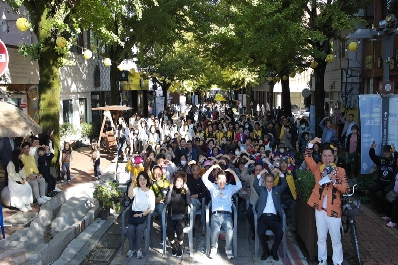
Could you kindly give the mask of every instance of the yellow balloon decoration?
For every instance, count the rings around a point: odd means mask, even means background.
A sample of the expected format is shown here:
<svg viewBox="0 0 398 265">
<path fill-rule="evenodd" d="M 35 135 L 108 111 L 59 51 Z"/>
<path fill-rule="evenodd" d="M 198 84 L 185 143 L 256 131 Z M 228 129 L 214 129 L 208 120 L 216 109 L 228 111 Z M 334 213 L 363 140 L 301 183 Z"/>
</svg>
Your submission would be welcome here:
<svg viewBox="0 0 398 265">
<path fill-rule="evenodd" d="M 288 75 L 292 78 L 294 78 L 296 74 L 297 73 L 293 72 Z"/>
<path fill-rule="evenodd" d="M 67 45 L 67 41 L 64 37 L 60 36 L 58 37 L 57 37 L 56 41 L 56 45 L 61 48 L 63 48 Z"/>
<path fill-rule="evenodd" d="M 220 94 L 216 94 L 214 100 L 217 101 L 227 101 L 224 97 L 224 96 Z"/>
<path fill-rule="evenodd" d="M 310 67 L 314 69 L 317 68 L 318 64 L 316 61 L 312 61 Z"/>
<path fill-rule="evenodd" d="M 118 69 L 119 71 L 123 71 L 125 69 L 121 66 L 119 66 Z"/>
<path fill-rule="evenodd" d="M 103 64 L 106 66 L 110 66 L 112 63 L 110 59 L 111 58 L 106 58 L 103 60 Z"/>
<path fill-rule="evenodd" d="M 288 77 L 285 75 L 284 74 L 282 78 L 284 81 L 288 80 Z"/>
<path fill-rule="evenodd" d="M 334 55 L 332 54 L 328 54 L 326 57 L 326 61 L 329 63 L 333 62 L 334 60 Z"/>
<path fill-rule="evenodd" d="M 83 54 L 83 56 L 85 59 L 89 59 L 92 58 L 92 52 L 90 50 L 86 49 Z"/>
<path fill-rule="evenodd" d="M 356 42 L 352 42 L 348 45 L 348 49 L 352 52 L 355 52 L 358 48 L 358 43 Z"/>
<path fill-rule="evenodd" d="M 135 74 L 136 73 L 134 68 L 131 68 L 129 72 L 131 73 L 129 74 Z M 140 74 L 140 76 L 141 76 L 141 75 Z"/>
<path fill-rule="evenodd" d="M 22 17 L 16 20 L 16 26 L 19 30 L 23 32 L 28 30 L 30 27 L 30 23 L 26 18 Z"/>
<path fill-rule="evenodd" d="M 273 81 L 273 77 L 268 77 L 267 80 L 268 81 L 270 82 Z"/>
<path fill-rule="evenodd" d="M 275 77 L 275 81 L 278 82 L 280 82 L 281 78 L 279 77 Z"/>
</svg>

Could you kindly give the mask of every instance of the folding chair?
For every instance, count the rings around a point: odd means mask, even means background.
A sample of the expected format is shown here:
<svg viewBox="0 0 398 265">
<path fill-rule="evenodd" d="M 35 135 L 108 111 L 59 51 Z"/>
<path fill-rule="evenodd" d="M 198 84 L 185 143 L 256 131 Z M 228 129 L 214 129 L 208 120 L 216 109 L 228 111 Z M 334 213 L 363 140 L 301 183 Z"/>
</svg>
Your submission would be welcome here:
<svg viewBox="0 0 398 265">
<path fill-rule="evenodd" d="M 201 217 L 201 227 L 203 231 L 205 228 L 205 211 L 206 209 L 205 198 L 202 198 L 201 203 L 201 207 L 197 209 L 196 210 L 194 220 L 195 220 L 196 215 L 200 215 Z"/>
<path fill-rule="evenodd" d="M 127 237 L 128 225 L 128 219 L 132 208 L 129 206 L 123 211 L 122 216 L 122 228 L 121 239 L 122 243 L 121 248 L 123 254 L 124 248 L 125 237 Z M 152 211 L 148 214 L 147 219 L 147 226 L 145 230 L 144 236 L 145 242 L 144 241 L 145 252 L 145 256 L 149 256 L 149 251 L 150 237 L 152 222 L 152 215 L 153 211 Z"/>
<path fill-rule="evenodd" d="M 189 222 L 189 226 L 185 226 L 183 230 L 184 234 L 188 234 L 189 248 L 190 256 L 194 255 L 193 254 L 193 232 L 194 222 L 196 214 L 196 209 L 191 203 L 188 207 Z M 167 245 L 166 246 L 167 240 L 166 230 L 167 228 L 167 205 L 165 206 L 163 210 L 162 215 L 162 222 L 163 232 L 162 236 L 163 242 L 163 250 L 162 255 L 164 256 L 166 255 L 166 251 Z"/>
<path fill-rule="evenodd" d="M 210 202 L 208 206 L 206 208 L 206 255 L 208 256 L 210 255 L 211 243 L 211 228 L 210 211 L 212 202 Z M 233 253 L 236 258 L 237 256 L 237 236 L 238 220 L 238 216 L 237 209 L 234 203 L 232 203 L 233 224 Z M 220 233 L 221 234 L 226 232 L 221 230 Z"/>
<path fill-rule="evenodd" d="M 2 233 L 3 239 L 5 239 L 5 233 L 3 219 L 3 214 L 2 207 L 0 204 L 0 225 Z"/>
<path fill-rule="evenodd" d="M 286 258 L 287 245 L 286 244 L 286 216 L 284 211 L 283 209 L 287 206 L 282 205 L 282 225 L 283 235 L 282 240 L 283 254 L 283 258 Z M 258 221 L 257 223 L 258 218 L 257 211 L 257 202 L 256 205 L 253 205 L 254 218 L 255 230 L 255 254 L 256 258 L 258 256 L 259 244 L 260 244 L 257 231 L 258 227 Z M 273 230 L 267 230 L 265 235 L 272 236 L 274 235 L 272 231 Z"/>
</svg>

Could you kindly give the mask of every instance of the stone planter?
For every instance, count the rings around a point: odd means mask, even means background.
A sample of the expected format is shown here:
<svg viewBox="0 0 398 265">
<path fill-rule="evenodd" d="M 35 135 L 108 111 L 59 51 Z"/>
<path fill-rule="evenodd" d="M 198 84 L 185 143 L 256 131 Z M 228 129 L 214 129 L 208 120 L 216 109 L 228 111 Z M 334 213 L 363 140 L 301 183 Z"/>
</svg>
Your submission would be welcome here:
<svg viewBox="0 0 398 265">
<path fill-rule="evenodd" d="M 315 209 L 307 205 L 307 203 L 302 199 L 298 195 L 296 202 L 296 230 L 308 252 L 310 260 L 314 260 L 317 256 L 317 233 L 315 217 Z M 328 234 L 327 244 L 327 248 L 328 256 L 332 256 L 332 249 L 330 237 Z"/>
</svg>

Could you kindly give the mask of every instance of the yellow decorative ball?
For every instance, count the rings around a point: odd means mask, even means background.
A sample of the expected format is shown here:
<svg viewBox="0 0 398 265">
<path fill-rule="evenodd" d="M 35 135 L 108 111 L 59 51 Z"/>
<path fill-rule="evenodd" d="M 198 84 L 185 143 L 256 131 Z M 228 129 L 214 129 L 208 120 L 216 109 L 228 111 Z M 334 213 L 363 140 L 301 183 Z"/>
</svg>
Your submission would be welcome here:
<svg viewBox="0 0 398 265">
<path fill-rule="evenodd" d="M 326 61 L 329 63 L 333 62 L 334 60 L 334 55 L 332 54 L 328 54 L 326 57 Z"/>
<path fill-rule="evenodd" d="M 276 77 L 275 80 L 276 82 L 280 82 L 281 78 L 280 77 Z"/>
<path fill-rule="evenodd" d="M 292 78 L 294 78 L 296 74 L 297 73 L 293 72 L 288 75 Z"/>
<path fill-rule="evenodd" d="M 110 58 L 106 58 L 103 60 L 103 64 L 106 66 L 110 66 L 112 64 Z"/>
<path fill-rule="evenodd" d="M 267 80 L 268 81 L 270 82 L 273 81 L 273 77 L 268 77 Z"/>
<path fill-rule="evenodd" d="M 283 75 L 282 79 L 285 81 L 288 80 L 288 76 L 284 75 Z"/>
<path fill-rule="evenodd" d="M 30 27 L 30 23 L 26 18 L 22 17 L 16 20 L 16 26 L 19 30 L 23 32 L 28 30 Z"/>
<path fill-rule="evenodd" d="M 352 42 L 348 45 L 348 49 L 352 52 L 355 52 L 358 48 L 358 43 L 356 42 Z"/>
<path fill-rule="evenodd" d="M 67 45 L 67 41 L 64 37 L 60 36 L 58 37 L 57 37 L 56 41 L 56 45 L 61 48 L 63 48 Z"/>
<path fill-rule="evenodd" d="M 316 61 L 312 61 L 310 67 L 313 69 L 317 68 L 318 64 Z"/>
<path fill-rule="evenodd" d="M 87 49 L 87 50 L 84 51 L 83 56 L 85 59 L 89 59 L 92 58 L 92 52 L 91 51 Z"/>
</svg>

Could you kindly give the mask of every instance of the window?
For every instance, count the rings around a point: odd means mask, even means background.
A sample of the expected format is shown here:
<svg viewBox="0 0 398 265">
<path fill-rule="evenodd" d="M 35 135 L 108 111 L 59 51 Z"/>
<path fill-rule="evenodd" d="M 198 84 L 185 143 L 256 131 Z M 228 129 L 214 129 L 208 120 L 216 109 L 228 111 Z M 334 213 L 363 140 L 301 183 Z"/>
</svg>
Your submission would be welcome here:
<svg viewBox="0 0 398 265">
<path fill-rule="evenodd" d="M 346 47 L 347 49 L 346 45 L 346 42 L 344 41 L 340 41 L 340 58 L 345 58 L 346 52 Z"/>
<path fill-rule="evenodd" d="M 86 123 L 87 121 L 87 99 L 85 98 L 79 98 L 79 112 L 80 120 L 80 124 L 82 123 Z"/>
<path fill-rule="evenodd" d="M 73 107 L 72 100 L 70 99 L 66 100 L 63 100 L 63 122 L 66 123 L 72 123 L 73 121 Z"/>
</svg>

